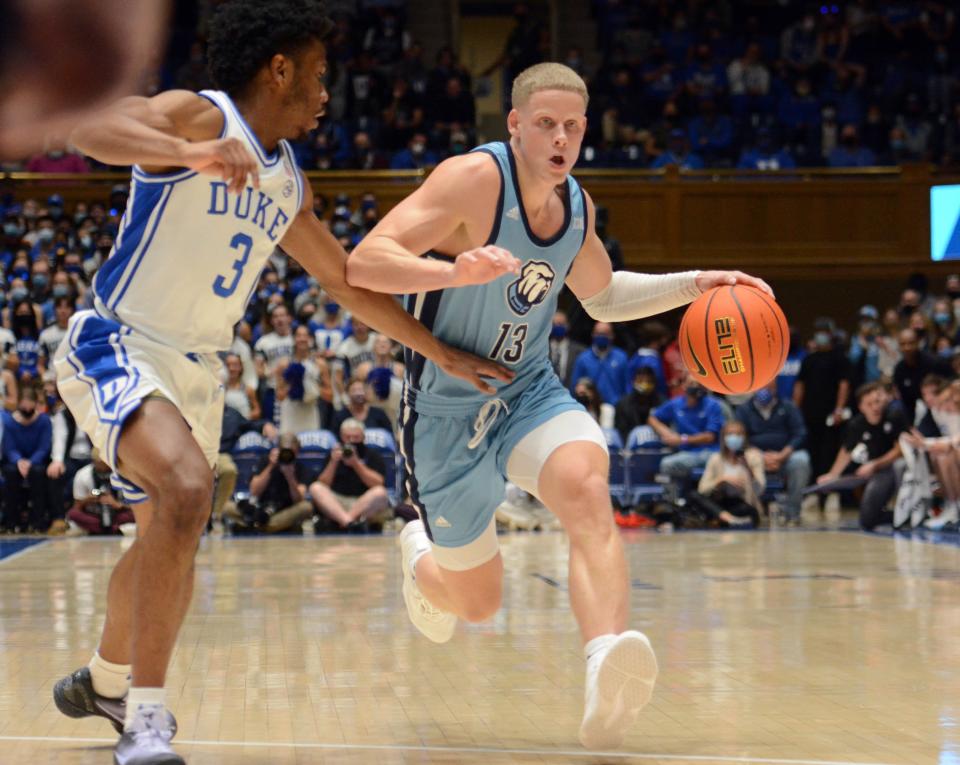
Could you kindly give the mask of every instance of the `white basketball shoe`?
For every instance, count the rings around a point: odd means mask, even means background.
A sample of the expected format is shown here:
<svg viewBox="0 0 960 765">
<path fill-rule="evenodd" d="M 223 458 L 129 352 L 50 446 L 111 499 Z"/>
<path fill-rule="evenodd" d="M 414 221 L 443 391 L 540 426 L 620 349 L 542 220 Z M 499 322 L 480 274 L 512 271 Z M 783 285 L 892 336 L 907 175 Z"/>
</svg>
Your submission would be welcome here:
<svg viewBox="0 0 960 765">
<path fill-rule="evenodd" d="M 435 608 L 420 592 L 414 577 L 414 568 L 417 560 L 424 554 L 430 551 L 430 542 L 423 525 L 420 519 L 408 522 L 398 536 L 398 544 L 401 550 L 403 579 L 402 592 L 410 620 L 417 629 L 430 640 L 436 643 L 443 643 L 451 640 L 456 627 L 457 619 L 455 615 Z"/>
<path fill-rule="evenodd" d="M 626 732 L 635 722 L 640 711 L 650 700 L 658 672 L 656 657 L 647 637 L 639 631 L 627 631 L 617 636 L 607 647 L 587 660 L 584 716 L 579 735 L 580 740 L 585 748 L 592 750 L 617 748 L 622 745 Z"/>
</svg>

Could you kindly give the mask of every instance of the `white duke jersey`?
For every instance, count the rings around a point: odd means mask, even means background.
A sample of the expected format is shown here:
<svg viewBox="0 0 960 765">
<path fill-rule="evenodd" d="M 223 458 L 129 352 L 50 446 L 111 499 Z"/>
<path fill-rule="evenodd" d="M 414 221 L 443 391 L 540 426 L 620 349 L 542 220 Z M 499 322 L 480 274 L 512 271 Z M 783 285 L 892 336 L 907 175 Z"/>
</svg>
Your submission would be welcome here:
<svg viewBox="0 0 960 765">
<path fill-rule="evenodd" d="M 258 162 L 260 189 L 248 184 L 240 194 L 228 193 L 228 185 L 217 176 L 201 174 L 189 169 L 161 175 L 149 174 L 134 166 L 127 207 L 111 255 L 97 273 L 94 284 L 97 308 L 145 335 L 184 352 L 207 353 L 229 349 L 233 340 L 233 326 L 240 320 L 265 263 L 297 215 L 304 195 L 303 181 L 290 146 L 282 140 L 273 155 L 268 155 L 229 97 L 221 91 L 200 92 L 224 113 L 223 137 L 237 137 Z"/>
</svg>

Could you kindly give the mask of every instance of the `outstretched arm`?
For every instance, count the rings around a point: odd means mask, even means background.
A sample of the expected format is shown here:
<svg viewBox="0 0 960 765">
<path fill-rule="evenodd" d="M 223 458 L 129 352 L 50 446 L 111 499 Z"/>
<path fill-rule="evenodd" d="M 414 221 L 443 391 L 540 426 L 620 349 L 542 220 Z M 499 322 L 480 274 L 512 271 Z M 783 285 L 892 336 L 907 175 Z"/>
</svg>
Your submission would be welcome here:
<svg viewBox="0 0 960 765">
<path fill-rule="evenodd" d="M 347 254 L 332 235 L 313 214 L 313 194 L 308 182 L 304 180 L 306 191 L 301 210 L 281 242 L 282 248 L 306 269 L 336 301 L 365 323 L 428 358 L 449 374 L 467 380 L 484 393 L 492 393 L 496 390 L 482 378 L 492 378 L 509 382 L 513 374 L 488 359 L 483 359 L 446 346 L 437 339 L 418 321 L 404 311 L 393 297 L 387 294 L 360 289 L 347 282 L 345 271 Z"/>
<path fill-rule="evenodd" d="M 565 282 L 578 298 L 589 315 L 596 320 L 613 322 L 634 320 L 670 310 L 692 302 L 703 292 L 713 287 L 740 283 L 759 288 L 772 295 L 770 287 L 761 280 L 738 271 L 693 271 L 658 275 L 642 274 L 622 271 L 614 273 L 604 246 L 595 231 L 591 230 Z M 586 195 L 589 219 L 595 221 L 595 212 L 592 200 Z"/>
<path fill-rule="evenodd" d="M 71 133 L 70 142 L 86 154 L 104 163 L 114 165 L 139 165 L 152 172 L 163 172 L 173 168 L 189 168 L 220 177 L 230 184 L 230 192 L 240 193 L 250 176 L 258 186 L 257 163 L 237 138 L 219 138 L 224 118 L 219 109 L 208 100 L 191 91 L 166 91 L 152 98 L 132 97 L 123 99 L 83 120 Z"/>
<path fill-rule="evenodd" d="M 499 174 L 489 157 L 483 154 L 474 154 L 448 160 L 437 167 L 420 188 L 391 210 L 351 253 L 347 265 L 347 279 L 352 285 L 382 292 L 408 294 L 489 282 L 506 273 L 519 273 L 519 261 L 503 249 L 491 246 L 478 247 L 459 254 L 454 263 L 421 257 L 460 231 L 464 231 L 466 241 L 484 241 L 488 232 L 479 233 L 474 218 L 476 209 L 494 209 L 499 191 Z"/>
</svg>

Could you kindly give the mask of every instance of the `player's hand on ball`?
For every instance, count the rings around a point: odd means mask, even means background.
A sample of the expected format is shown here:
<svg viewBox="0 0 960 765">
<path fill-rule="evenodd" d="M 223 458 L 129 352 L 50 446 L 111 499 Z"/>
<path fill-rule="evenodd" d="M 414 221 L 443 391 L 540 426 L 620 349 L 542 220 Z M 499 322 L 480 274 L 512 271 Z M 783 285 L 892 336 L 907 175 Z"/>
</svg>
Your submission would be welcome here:
<svg viewBox="0 0 960 765">
<path fill-rule="evenodd" d="M 735 284 L 741 284 L 757 288 L 774 297 L 773 289 L 763 280 L 738 271 L 702 271 L 696 278 L 696 284 L 702 293 L 714 287 L 723 286 L 731 286 Z"/>
<path fill-rule="evenodd" d="M 493 246 L 485 246 L 463 252 L 455 260 L 453 272 L 453 285 L 457 287 L 471 285 L 484 284 L 494 280 L 505 274 L 510 273 L 520 275 L 520 261 L 506 250 Z"/>
<path fill-rule="evenodd" d="M 248 176 L 254 188 L 259 188 L 258 166 L 253 156 L 245 147 L 239 139 L 233 138 L 222 139 L 185 144 L 182 150 L 182 162 L 184 166 L 208 175 L 218 176 L 227 184 L 229 193 L 241 193 L 247 184 Z"/>
<path fill-rule="evenodd" d="M 492 394 L 497 390 L 483 378 L 508 382 L 513 379 L 514 373 L 489 359 L 479 357 L 466 352 L 451 348 L 446 348 L 443 361 L 438 364 L 444 372 L 458 378 L 465 380 L 483 393 Z"/>
</svg>

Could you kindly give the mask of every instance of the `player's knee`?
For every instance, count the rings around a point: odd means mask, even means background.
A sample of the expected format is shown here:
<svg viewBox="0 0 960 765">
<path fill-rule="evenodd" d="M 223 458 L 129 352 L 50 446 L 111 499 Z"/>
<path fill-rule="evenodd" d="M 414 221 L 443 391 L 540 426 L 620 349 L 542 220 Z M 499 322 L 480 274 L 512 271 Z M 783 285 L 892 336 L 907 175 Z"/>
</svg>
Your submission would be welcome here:
<svg viewBox="0 0 960 765">
<path fill-rule="evenodd" d="M 461 606 L 459 615 L 462 619 L 471 623 L 485 622 L 493 618 L 500 608 L 502 599 L 502 591 L 498 589 L 481 596 L 473 597 Z"/>
<path fill-rule="evenodd" d="M 213 493 L 213 485 L 210 475 L 202 475 L 198 470 L 196 473 L 174 474 L 165 479 L 159 488 L 160 500 L 167 520 L 178 534 L 193 535 L 200 533 L 205 526 L 212 505 Z"/>
</svg>

